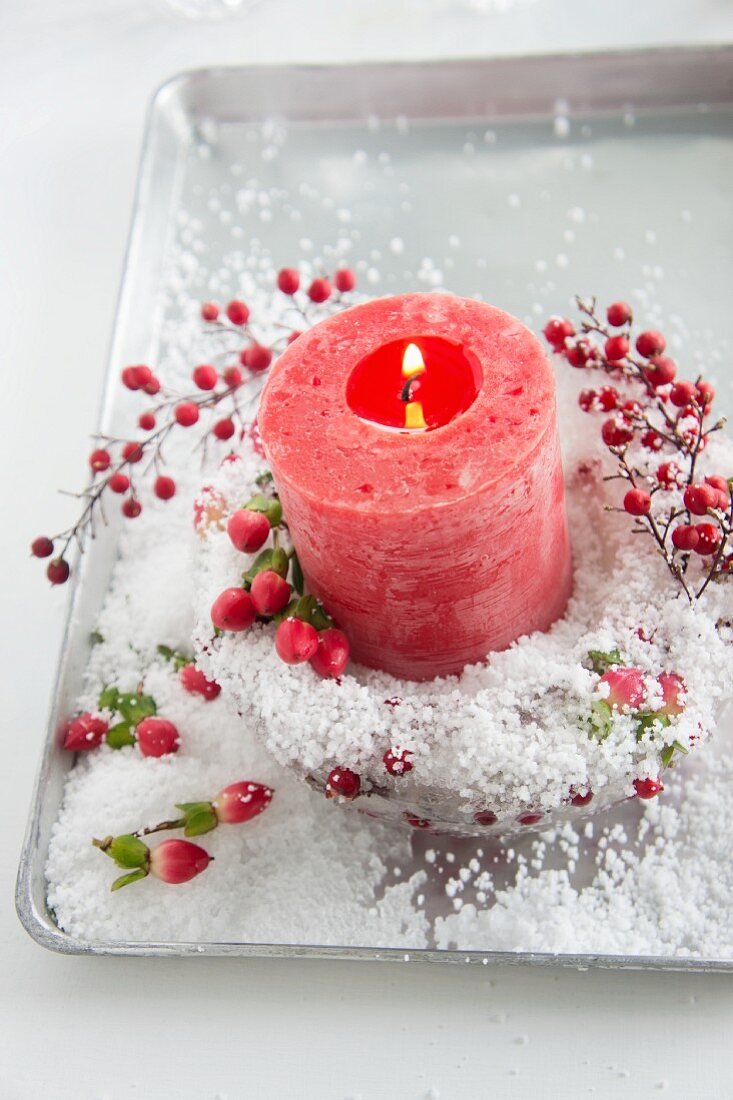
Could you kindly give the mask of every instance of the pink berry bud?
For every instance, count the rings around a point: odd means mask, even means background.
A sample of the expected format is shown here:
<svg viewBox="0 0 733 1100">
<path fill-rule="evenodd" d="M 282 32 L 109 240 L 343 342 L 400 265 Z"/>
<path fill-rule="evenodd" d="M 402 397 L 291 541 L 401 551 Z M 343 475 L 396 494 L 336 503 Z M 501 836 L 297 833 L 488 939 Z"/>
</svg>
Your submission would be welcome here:
<svg viewBox="0 0 733 1100">
<path fill-rule="evenodd" d="M 624 501 L 624 508 L 626 512 L 634 516 L 643 516 L 648 515 L 651 509 L 651 496 L 646 492 L 639 489 L 631 489 L 625 494 Z"/>
<path fill-rule="evenodd" d="M 348 663 L 350 648 L 346 635 L 341 631 L 335 628 L 330 628 L 321 632 L 318 636 L 318 649 L 310 659 L 310 663 L 317 673 L 325 678 L 331 677 L 335 678 L 341 675 Z"/>
<path fill-rule="evenodd" d="M 223 591 L 214 602 L 211 609 L 211 617 L 213 625 L 222 631 L 237 632 L 247 630 L 252 624 L 256 617 L 256 611 L 249 593 L 240 588 L 228 588 Z"/>
<path fill-rule="evenodd" d="M 276 652 L 285 663 L 294 665 L 309 661 L 318 650 L 318 635 L 315 629 L 311 624 L 295 618 L 288 618 L 279 624 L 276 634 L 275 643 Z"/>
<path fill-rule="evenodd" d="M 215 699 L 221 692 L 220 685 L 214 681 L 208 680 L 202 671 L 193 664 L 186 664 L 179 670 L 179 681 L 184 689 L 191 694 L 198 694 L 208 701 Z"/>
<path fill-rule="evenodd" d="M 348 768 L 335 768 L 330 773 L 327 779 L 325 793 L 327 798 L 339 797 L 345 800 L 352 800 L 359 795 L 361 787 L 360 776 Z"/>
<path fill-rule="evenodd" d="M 285 608 L 291 599 L 291 585 L 277 573 L 272 570 L 265 570 L 256 575 L 251 584 L 250 594 L 258 615 L 269 617 L 277 614 Z"/>
<path fill-rule="evenodd" d="M 211 861 L 209 854 L 201 847 L 189 841 L 181 839 L 168 839 L 151 848 L 149 859 L 149 870 L 152 875 L 169 884 L 181 884 L 191 880 L 206 869 Z"/>
<path fill-rule="evenodd" d="M 657 678 L 662 691 L 664 702 L 663 706 L 659 708 L 660 713 L 670 716 L 680 715 L 685 710 L 686 688 L 684 680 L 675 673 L 663 673 Z"/>
<path fill-rule="evenodd" d="M 238 824 L 248 821 L 262 813 L 270 804 L 274 791 L 270 788 L 262 784 L 248 781 L 243 781 L 229 785 L 218 794 L 212 803 L 217 818 L 220 823 Z"/>
<path fill-rule="evenodd" d="M 270 523 L 265 514 L 247 509 L 239 509 L 230 516 L 227 525 L 227 530 L 230 540 L 237 550 L 246 553 L 254 553 L 262 547 L 270 534 Z"/>
<path fill-rule="evenodd" d="M 600 685 L 608 685 L 609 690 L 605 698 L 609 705 L 621 709 L 625 708 L 636 709 L 644 703 L 647 695 L 643 672 L 636 668 L 620 668 L 607 671 L 600 679 Z"/>
<path fill-rule="evenodd" d="M 149 717 L 144 719 L 138 724 L 136 732 L 139 749 L 143 756 L 150 757 L 158 757 L 177 752 L 179 745 L 179 734 L 175 725 L 168 720 L 156 717 Z"/>
<path fill-rule="evenodd" d="M 101 743 L 108 729 L 108 724 L 105 720 L 90 713 L 84 713 L 72 721 L 68 726 L 64 737 L 63 746 L 67 751 L 84 751 L 97 748 Z"/>
</svg>

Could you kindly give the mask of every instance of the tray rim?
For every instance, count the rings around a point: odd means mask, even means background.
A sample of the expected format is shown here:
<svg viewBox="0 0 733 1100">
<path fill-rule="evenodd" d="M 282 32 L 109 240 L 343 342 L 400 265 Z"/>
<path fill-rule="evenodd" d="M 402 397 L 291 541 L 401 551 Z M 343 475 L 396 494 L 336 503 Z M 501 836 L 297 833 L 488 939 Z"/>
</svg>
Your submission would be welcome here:
<svg viewBox="0 0 733 1100">
<path fill-rule="evenodd" d="M 68 590 L 60 651 L 53 683 L 46 736 L 33 787 L 16 880 L 15 905 L 19 920 L 30 937 L 42 947 L 62 955 L 98 955 L 145 957 L 311 958 L 353 961 L 511 965 L 530 965 L 580 970 L 614 969 L 709 973 L 733 973 L 733 959 L 714 959 L 692 956 L 456 950 L 222 941 L 147 941 L 95 940 L 76 937 L 58 928 L 49 909 L 42 913 L 35 902 L 32 877 L 34 861 L 43 857 L 37 841 L 44 788 L 56 751 L 60 691 L 70 660 L 69 641 L 90 558 L 81 557 Z M 492 66 L 495 70 L 511 67 L 607 64 L 622 60 L 634 63 L 698 63 L 712 54 L 716 62 L 733 62 L 733 42 L 601 50 L 421 59 L 322 63 L 207 66 L 183 70 L 164 80 L 154 91 L 147 108 L 132 207 L 97 422 L 101 429 L 110 415 L 116 386 L 115 351 L 123 337 L 128 289 L 141 218 L 154 164 L 156 128 L 165 120 L 171 98 L 193 82 L 240 78 L 275 80 L 293 72 L 314 76 L 358 73 L 372 77 L 385 69 L 405 71 L 451 69 L 467 65 Z M 727 80 L 718 103 L 733 105 L 733 81 Z M 673 108 L 688 102 L 671 97 L 658 99 Z M 467 116 L 432 114 L 425 117 L 434 120 Z M 518 113 L 531 118 L 532 111 Z"/>
</svg>

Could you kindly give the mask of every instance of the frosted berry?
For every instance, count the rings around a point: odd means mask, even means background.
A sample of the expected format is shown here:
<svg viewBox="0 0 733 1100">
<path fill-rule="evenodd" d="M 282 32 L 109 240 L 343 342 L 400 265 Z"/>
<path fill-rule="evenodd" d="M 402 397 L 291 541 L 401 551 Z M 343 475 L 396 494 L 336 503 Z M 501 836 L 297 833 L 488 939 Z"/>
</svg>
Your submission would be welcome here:
<svg viewBox="0 0 733 1100">
<path fill-rule="evenodd" d="M 62 558 L 58 558 L 51 561 L 47 567 L 46 573 L 48 578 L 52 585 L 59 585 L 65 583 L 68 579 L 70 572 L 69 564 Z"/>
<path fill-rule="evenodd" d="M 175 481 L 171 478 L 167 476 L 161 475 L 156 478 L 154 485 L 154 491 L 156 496 L 162 500 L 169 500 L 175 495 L 176 489 Z"/>
<path fill-rule="evenodd" d="M 682 408 L 686 407 L 696 396 L 696 390 L 694 384 L 689 381 L 682 380 L 673 385 L 670 392 L 670 401 L 675 407 Z"/>
<path fill-rule="evenodd" d="M 31 545 L 31 554 L 35 557 L 40 558 L 44 558 L 48 557 L 52 554 L 54 547 L 52 540 L 46 537 L 39 537 L 34 539 Z"/>
<path fill-rule="evenodd" d="M 681 485 L 682 476 L 682 472 L 679 466 L 672 462 L 660 464 L 656 472 L 656 476 L 658 481 L 661 486 L 667 489 Z"/>
<path fill-rule="evenodd" d="M 199 418 L 199 410 L 197 406 L 194 402 L 189 401 L 178 404 L 173 412 L 177 423 L 184 427 L 189 427 L 196 423 Z"/>
<path fill-rule="evenodd" d="M 708 509 L 713 508 L 717 505 L 718 497 L 718 492 L 713 486 L 706 484 L 694 484 L 686 487 L 683 497 L 684 505 L 693 515 L 700 516 L 706 515 Z"/>
<path fill-rule="evenodd" d="M 122 450 L 122 456 L 129 464 L 135 464 L 141 461 L 143 457 L 143 448 L 139 443 L 131 442 L 124 443 Z"/>
<path fill-rule="evenodd" d="M 108 729 L 108 724 L 104 719 L 89 713 L 84 713 L 70 722 L 66 730 L 63 743 L 64 749 L 75 752 L 95 749 L 100 745 Z"/>
<path fill-rule="evenodd" d="M 585 367 L 592 355 L 590 345 L 585 341 L 579 340 L 568 345 L 565 350 L 565 357 L 568 363 L 575 368 L 579 369 Z"/>
<path fill-rule="evenodd" d="M 136 518 L 141 514 L 142 506 L 140 502 L 134 497 L 128 497 L 123 503 L 122 508 L 122 512 L 125 517 L 131 519 Z"/>
<path fill-rule="evenodd" d="M 176 726 L 168 720 L 156 717 L 147 717 L 138 724 L 136 732 L 138 746 L 143 756 L 150 757 L 158 757 L 177 752 L 180 738 Z"/>
<path fill-rule="evenodd" d="M 475 823 L 481 826 L 488 827 L 494 824 L 498 821 L 498 816 L 493 811 L 487 810 L 480 810 L 475 813 L 473 819 Z"/>
<path fill-rule="evenodd" d="M 269 521 L 264 514 L 246 509 L 238 509 L 229 518 L 227 522 L 227 532 L 232 543 L 237 550 L 246 553 L 254 553 L 262 547 L 268 538 L 271 529 Z"/>
<path fill-rule="evenodd" d="M 601 432 L 604 443 L 610 447 L 620 447 L 630 442 L 633 438 L 633 430 L 628 426 L 614 419 L 610 419 L 604 422 Z"/>
<path fill-rule="evenodd" d="M 519 815 L 517 819 L 520 824 L 527 826 L 533 825 L 539 822 L 544 815 L 540 812 L 533 813 L 526 813 Z"/>
<path fill-rule="evenodd" d="M 217 320 L 219 316 L 219 307 L 215 303 L 210 302 L 202 304 L 201 315 L 204 321 L 208 322 L 212 322 Z"/>
<path fill-rule="evenodd" d="M 155 415 L 151 412 L 143 412 L 138 419 L 138 426 L 144 431 L 152 431 L 156 425 L 156 420 Z"/>
<path fill-rule="evenodd" d="M 629 322 L 632 317 L 632 310 L 630 304 L 620 301 L 612 303 L 608 308 L 606 314 L 608 323 L 613 327 L 621 327 Z"/>
<path fill-rule="evenodd" d="M 233 365 L 225 368 L 222 375 L 224 381 L 227 387 L 233 388 L 239 386 L 242 382 L 244 376 L 238 366 Z"/>
<path fill-rule="evenodd" d="M 214 436 L 221 441 L 225 441 L 231 438 L 234 434 L 235 430 L 235 426 L 233 422 L 230 418 L 223 418 L 215 422 L 212 429 Z"/>
<path fill-rule="evenodd" d="M 244 589 L 232 587 L 224 590 L 216 599 L 211 608 L 211 617 L 213 625 L 218 629 L 223 631 L 236 632 L 244 631 L 250 627 L 256 618 L 256 611 L 250 595 Z"/>
<path fill-rule="evenodd" d="M 664 789 L 663 785 L 658 777 L 656 778 L 647 778 L 634 780 L 634 788 L 637 796 L 641 799 L 648 800 L 653 798 L 660 794 Z"/>
<path fill-rule="evenodd" d="M 308 296 L 314 303 L 319 304 L 328 300 L 332 292 L 332 288 L 328 279 L 321 277 L 313 280 L 310 285 L 307 291 Z"/>
<path fill-rule="evenodd" d="M 274 792 L 269 786 L 247 780 L 229 785 L 220 792 L 212 802 L 213 809 L 219 822 L 229 824 L 239 824 L 251 820 L 266 810 L 270 804 Z"/>
<path fill-rule="evenodd" d="M 348 768 L 335 768 L 330 773 L 327 779 L 325 794 L 327 798 L 339 797 L 346 800 L 351 800 L 359 796 L 361 785 L 360 776 Z"/>
<path fill-rule="evenodd" d="M 238 326 L 245 325 L 249 319 L 250 311 L 246 304 L 238 300 L 231 300 L 226 307 L 226 314 L 231 323 Z"/>
<path fill-rule="evenodd" d="M 171 837 L 151 848 L 149 860 L 149 873 L 168 884 L 181 884 L 191 880 L 206 869 L 211 861 L 211 857 L 202 847 L 186 840 Z"/>
<path fill-rule="evenodd" d="M 600 685 L 608 685 L 608 692 L 604 697 L 611 707 L 636 709 L 642 705 L 646 698 L 646 687 L 643 673 L 638 668 L 620 668 L 607 671 L 600 679 Z"/>
<path fill-rule="evenodd" d="M 221 693 L 221 687 L 216 681 L 208 680 L 202 671 L 191 663 L 183 666 L 179 673 L 179 681 L 184 690 L 191 694 L 198 694 L 202 696 L 208 701 L 215 699 Z"/>
<path fill-rule="evenodd" d="M 695 551 L 698 545 L 699 537 L 697 526 L 686 525 L 680 525 L 673 530 L 672 535 L 672 542 L 675 547 L 683 551 Z"/>
<path fill-rule="evenodd" d="M 663 448 L 664 440 L 656 431 L 650 429 L 642 433 L 640 442 L 646 449 L 654 452 L 658 452 Z"/>
<path fill-rule="evenodd" d="M 272 361 L 272 351 L 266 346 L 254 343 L 242 351 L 240 358 L 242 363 L 252 372 L 257 373 L 267 370 Z"/>
<path fill-rule="evenodd" d="M 598 396 L 597 391 L 590 389 L 583 389 L 578 396 L 578 403 L 581 409 L 585 412 L 590 412 L 594 410 Z"/>
<path fill-rule="evenodd" d="M 598 393 L 598 403 L 603 412 L 610 412 L 617 408 L 619 403 L 619 393 L 614 387 L 608 386 L 604 386 Z"/>
<path fill-rule="evenodd" d="M 321 632 L 318 636 L 318 649 L 310 659 L 310 664 L 319 675 L 325 678 L 335 678 L 341 675 L 348 663 L 350 649 L 348 639 L 343 632 L 335 628 L 330 628 Z"/>
<path fill-rule="evenodd" d="M 193 381 L 197 388 L 203 391 L 210 391 L 214 389 L 218 380 L 218 372 L 211 364 L 203 364 L 198 366 L 193 370 L 192 375 Z"/>
<path fill-rule="evenodd" d="M 356 274 L 350 269 L 346 268 L 342 268 L 336 271 L 334 278 L 334 283 L 338 291 L 342 293 L 347 293 L 352 291 L 356 285 Z"/>
<path fill-rule="evenodd" d="M 271 570 L 264 570 L 255 576 L 251 585 L 250 594 L 257 614 L 261 616 L 270 617 L 277 614 L 285 608 L 290 601 L 291 593 L 291 586 L 277 573 Z"/>
<path fill-rule="evenodd" d="M 90 468 L 95 472 L 102 472 L 108 469 L 111 462 L 111 458 L 109 452 L 104 449 L 96 449 L 90 454 L 89 461 Z"/>
<path fill-rule="evenodd" d="M 625 336 L 616 335 L 607 339 L 604 346 L 604 351 L 607 359 L 611 362 L 617 362 L 623 360 L 629 352 L 629 343 Z"/>
<path fill-rule="evenodd" d="M 652 358 L 650 364 L 645 370 L 645 375 L 648 381 L 656 388 L 667 385 L 673 381 L 675 377 L 677 368 L 675 362 L 669 357 L 660 356 Z"/>
<path fill-rule="evenodd" d="M 700 405 L 704 408 L 708 407 L 713 402 L 715 395 L 714 387 L 708 382 L 702 380 L 697 383 L 696 389 L 697 391 L 697 398 Z"/>
<path fill-rule="evenodd" d="M 684 681 L 677 673 L 661 673 L 658 678 L 658 682 L 662 690 L 663 698 L 663 706 L 659 708 L 660 713 L 670 716 L 677 716 L 685 710 L 686 686 Z"/>
<path fill-rule="evenodd" d="M 287 618 L 278 625 L 275 640 L 275 646 L 277 654 L 287 664 L 299 664 L 310 660 L 318 650 L 318 635 L 315 629 L 311 624 L 295 618 Z"/>
<path fill-rule="evenodd" d="M 126 492 L 130 484 L 130 480 L 128 476 L 121 472 L 115 472 L 109 479 L 108 486 L 111 491 L 120 494 Z"/>
<path fill-rule="evenodd" d="M 649 330 L 641 332 L 636 341 L 636 348 L 640 355 L 645 358 L 650 359 L 654 356 L 662 354 L 666 346 L 666 340 L 662 333 L 654 330 Z"/>
<path fill-rule="evenodd" d="M 589 804 L 592 800 L 594 796 L 592 791 L 588 790 L 584 793 L 580 793 L 571 787 L 569 794 L 569 800 L 572 805 L 578 807 L 583 807 Z"/>
<path fill-rule="evenodd" d="M 698 541 L 695 550 L 700 556 L 709 556 L 715 554 L 719 546 L 722 539 L 722 534 L 719 528 L 710 523 L 697 524 Z"/>
<path fill-rule="evenodd" d="M 279 271 L 277 277 L 277 285 L 280 291 L 288 295 L 293 295 L 298 291 L 300 284 L 300 276 L 298 271 L 293 268 L 284 268 Z"/>
<path fill-rule="evenodd" d="M 651 509 L 651 496 L 646 492 L 639 489 L 631 489 L 625 494 L 623 503 L 625 511 L 634 516 L 643 516 L 648 515 Z"/>
<path fill-rule="evenodd" d="M 402 776 L 410 772 L 413 768 L 412 759 L 413 753 L 407 750 L 397 753 L 390 748 L 383 754 L 383 761 L 386 771 L 393 776 Z"/>
<path fill-rule="evenodd" d="M 565 341 L 574 336 L 575 332 L 574 326 L 570 320 L 557 317 L 553 317 L 548 321 L 543 330 L 545 338 L 555 351 L 561 351 L 565 346 Z"/>
</svg>

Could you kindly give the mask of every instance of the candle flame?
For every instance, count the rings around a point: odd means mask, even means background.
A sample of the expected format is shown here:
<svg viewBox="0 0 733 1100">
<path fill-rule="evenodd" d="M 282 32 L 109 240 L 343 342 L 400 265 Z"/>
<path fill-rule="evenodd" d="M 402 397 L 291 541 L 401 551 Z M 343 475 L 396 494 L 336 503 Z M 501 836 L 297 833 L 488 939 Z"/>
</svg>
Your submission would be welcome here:
<svg viewBox="0 0 733 1100">
<path fill-rule="evenodd" d="M 404 352 L 402 366 L 402 376 L 408 381 L 413 379 L 424 373 L 426 369 L 422 354 L 418 346 L 413 343 L 409 343 Z M 405 409 L 405 429 L 426 429 L 427 425 L 424 418 L 422 403 L 417 401 L 407 401 Z"/>
</svg>

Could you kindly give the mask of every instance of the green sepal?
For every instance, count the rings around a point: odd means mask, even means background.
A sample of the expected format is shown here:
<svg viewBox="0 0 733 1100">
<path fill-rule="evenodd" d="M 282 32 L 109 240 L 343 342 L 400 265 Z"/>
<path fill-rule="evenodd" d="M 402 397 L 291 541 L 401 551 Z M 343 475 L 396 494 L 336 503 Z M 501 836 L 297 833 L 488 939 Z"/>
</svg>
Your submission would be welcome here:
<svg viewBox="0 0 733 1100">
<path fill-rule="evenodd" d="M 121 876 L 114 881 L 111 887 L 111 891 L 114 892 L 128 885 L 147 877 L 148 871 L 142 868 L 139 868 Z"/>
<path fill-rule="evenodd" d="M 289 618 L 294 618 L 297 607 L 299 602 L 299 598 L 293 598 L 284 609 L 273 617 L 272 621 L 277 624 Z"/>
<path fill-rule="evenodd" d="M 259 553 L 248 570 L 241 575 L 248 589 L 254 579 L 259 573 L 272 568 L 272 561 L 274 552 L 273 548 L 267 548 Z"/>
<path fill-rule="evenodd" d="M 113 749 L 118 750 L 126 746 L 133 745 L 136 743 L 136 737 L 132 732 L 128 723 L 122 722 L 108 728 L 106 736 L 106 743 Z"/>
<path fill-rule="evenodd" d="M 280 547 L 274 547 L 272 556 L 271 569 L 284 579 L 287 579 L 289 567 L 289 558 L 287 552 Z"/>
<path fill-rule="evenodd" d="M 295 617 L 309 623 L 318 631 L 327 629 L 333 625 L 333 621 L 328 617 L 323 608 L 315 596 L 311 595 L 300 596 L 294 612 Z"/>
<path fill-rule="evenodd" d="M 664 768 L 668 767 L 672 761 L 675 753 L 677 750 L 687 756 L 689 750 L 687 747 L 682 745 L 678 740 L 664 746 L 661 753 L 661 761 Z"/>
<path fill-rule="evenodd" d="M 116 709 L 125 721 L 136 726 L 145 718 L 154 716 L 158 710 L 154 698 L 148 695 L 133 693 L 125 693 L 119 696 Z"/>
<path fill-rule="evenodd" d="M 265 515 L 272 528 L 276 527 L 282 522 L 282 507 L 278 498 L 268 498 L 261 494 L 257 494 L 244 506 L 246 510 L 251 510 Z"/>
<path fill-rule="evenodd" d="M 273 476 L 270 470 L 266 470 L 255 479 L 255 483 L 262 489 L 273 482 Z"/>
<path fill-rule="evenodd" d="M 667 715 L 660 713 L 650 713 L 639 716 L 637 720 L 637 731 L 636 736 L 637 742 L 641 741 L 644 734 L 650 730 L 655 731 L 669 727 L 671 723 L 670 719 Z"/>
<path fill-rule="evenodd" d="M 192 662 L 192 658 L 187 655 L 168 646 L 162 644 L 157 646 L 157 652 L 166 660 L 172 662 L 176 671 L 180 671 L 184 667 Z"/>
<path fill-rule="evenodd" d="M 301 597 L 304 592 L 304 577 L 297 553 L 294 550 L 291 556 L 291 567 L 292 571 L 291 576 L 293 588 Z"/>
<path fill-rule="evenodd" d="M 184 835 L 191 837 L 202 835 L 211 831 L 218 826 L 218 820 L 211 802 L 196 802 L 190 803 L 176 804 L 179 809 L 183 811 L 184 819 Z"/>
<path fill-rule="evenodd" d="M 605 699 L 595 699 L 591 705 L 590 728 L 590 736 L 600 741 L 605 740 L 611 732 L 613 721 L 613 712 L 611 707 Z"/>
<path fill-rule="evenodd" d="M 624 662 L 619 649 L 614 649 L 610 651 L 590 650 L 588 653 L 588 658 L 592 671 L 600 675 L 604 673 L 610 668 L 616 666 L 623 666 Z"/>
<path fill-rule="evenodd" d="M 117 706 L 120 694 L 118 689 L 113 686 L 105 686 L 99 697 L 98 704 L 101 709 L 106 709 L 112 711 L 117 710 Z"/>
<path fill-rule="evenodd" d="M 141 868 L 146 867 L 149 859 L 149 849 L 143 841 L 131 834 L 124 834 L 114 838 L 105 850 L 107 854 L 122 868 Z"/>
</svg>

